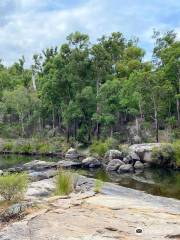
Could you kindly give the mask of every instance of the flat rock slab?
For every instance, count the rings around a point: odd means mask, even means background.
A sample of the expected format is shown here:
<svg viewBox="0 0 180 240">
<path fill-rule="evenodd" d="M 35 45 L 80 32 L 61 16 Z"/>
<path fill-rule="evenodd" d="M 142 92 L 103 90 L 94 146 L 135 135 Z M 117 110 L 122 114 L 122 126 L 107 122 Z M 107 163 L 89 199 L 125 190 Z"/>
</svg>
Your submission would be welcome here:
<svg viewBox="0 0 180 240">
<path fill-rule="evenodd" d="M 30 200 L 35 202 L 40 199 L 40 201 L 49 197 L 53 194 L 55 187 L 54 181 L 56 181 L 52 178 L 50 179 L 46 179 L 39 181 L 36 182 L 32 182 L 29 186 L 25 197 L 26 199 L 26 200 L 30 201 Z"/>
<path fill-rule="evenodd" d="M 0 231 L 0 240 L 7 240 L 74 240 L 78 239 L 85 240 L 97 240 L 120 239 L 125 240 L 129 239 L 136 240 L 148 240 L 155 239 L 159 240 L 164 239 L 179 239 L 180 233 L 180 208 L 177 207 L 180 202 L 172 199 L 166 199 L 166 202 L 160 205 L 159 201 L 155 202 L 156 196 L 153 201 L 149 201 L 140 194 L 138 199 L 138 191 L 132 198 L 132 193 L 131 191 L 121 196 L 117 195 L 106 195 L 100 194 L 93 197 L 94 193 L 82 195 L 74 194 L 70 199 L 62 198 L 56 199 L 50 206 L 48 210 L 40 211 L 28 216 L 22 221 L 15 223 Z M 170 204 L 175 204 L 175 209 L 172 209 L 165 204 L 169 203 Z M 136 233 L 139 229 L 142 233 Z"/>
<path fill-rule="evenodd" d="M 48 198 L 52 195 L 54 187 L 54 179 L 47 179 L 37 182 L 32 182 L 25 197 L 29 200 L 44 199 L 46 207 L 26 216 L 23 220 L 11 224 L 4 228 L 0 225 L 0 240 L 80 240 L 105 240 L 114 239 L 131 240 L 174 239 L 180 239 L 180 201 L 177 200 L 154 196 L 135 190 L 122 187 L 109 183 L 105 183 L 102 189 L 102 193 L 95 196 L 92 189 L 95 180 L 84 177 L 79 177 L 79 185 L 88 187 L 89 190 L 84 193 L 71 194 L 70 197 L 54 197 Z"/>
</svg>

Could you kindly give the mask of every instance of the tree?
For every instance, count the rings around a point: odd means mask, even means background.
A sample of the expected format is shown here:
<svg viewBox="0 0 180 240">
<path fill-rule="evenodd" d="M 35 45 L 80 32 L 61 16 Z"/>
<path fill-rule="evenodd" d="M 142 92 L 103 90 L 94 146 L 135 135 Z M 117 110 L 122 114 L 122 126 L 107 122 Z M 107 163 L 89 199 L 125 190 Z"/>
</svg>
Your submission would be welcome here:
<svg viewBox="0 0 180 240">
<path fill-rule="evenodd" d="M 33 112 L 38 104 L 37 96 L 36 98 L 35 96 L 30 94 L 27 89 L 22 86 L 20 86 L 15 89 L 11 91 L 4 91 L 3 98 L 2 100 L 3 104 L 7 110 L 9 112 L 18 116 L 19 121 L 21 125 L 21 132 L 22 138 L 25 134 L 25 123 L 28 118 L 28 121 L 31 114 L 32 116 L 32 110 Z"/>
<path fill-rule="evenodd" d="M 174 90 L 174 96 L 173 98 L 176 103 L 176 108 L 178 125 L 180 126 L 180 41 L 177 40 L 176 35 L 174 31 L 169 31 L 163 34 L 157 31 L 155 31 L 154 36 L 156 43 L 154 50 L 154 57 L 156 61 L 156 66 L 164 71 L 166 77 Z"/>
<path fill-rule="evenodd" d="M 120 92 L 121 86 L 120 82 L 116 79 L 112 80 L 110 80 L 105 83 L 101 86 L 97 100 L 99 104 L 99 109 L 100 109 L 98 113 L 94 114 L 94 120 L 96 120 L 103 126 L 110 127 L 110 136 L 112 136 L 113 132 L 113 127 L 114 125 L 118 120 L 120 109 L 120 104 L 119 106 L 120 98 Z"/>
<path fill-rule="evenodd" d="M 175 129 L 180 126 L 180 43 L 173 31 L 170 31 L 163 34 L 156 31 L 154 35 L 155 44 L 153 52 L 153 57 L 152 61 L 145 61 L 145 51 L 139 46 L 138 39 L 126 39 L 122 33 L 118 32 L 114 32 L 107 36 L 104 35 L 98 39 L 96 43 L 91 44 L 88 35 L 78 32 L 72 33 L 67 37 L 66 42 L 59 47 L 52 47 L 44 49 L 42 52 L 33 56 L 33 62 L 31 67 L 26 67 L 25 58 L 21 57 L 18 61 L 9 66 L 4 66 L 0 60 L 0 99 L 1 119 L 3 127 L 9 124 L 14 126 L 21 127 L 21 136 L 27 136 L 35 132 L 42 131 L 48 125 L 54 129 L 58 128 L 59 133 L 66 137 L 68 141 L 71 139 L 80 141 L 84 143 L 90 143 L 94 137 L 101 139 L 112 135 L 116 131 L 118 131 L 127 124 L 141 118 L 141 121 L 148 121 L 155 130 L 156 140 L 159 141 L 159 129 L 163 130 L 170 126 Z"/>
</svg>

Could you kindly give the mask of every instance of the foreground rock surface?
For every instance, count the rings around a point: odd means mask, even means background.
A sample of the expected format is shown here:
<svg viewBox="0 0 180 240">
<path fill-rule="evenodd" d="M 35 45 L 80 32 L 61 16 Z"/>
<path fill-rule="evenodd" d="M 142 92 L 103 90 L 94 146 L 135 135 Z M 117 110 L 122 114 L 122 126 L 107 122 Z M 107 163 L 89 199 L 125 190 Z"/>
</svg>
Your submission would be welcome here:
<svg viewBox="0 0 180 240">
<path fill-rule="evenodd" d="M 7 208 L 7 209 L 0 213 L 0 220 L 3 222 L 7 222 L 13 219 L 13 218 L 17 218 L 21 216 L 27 208 L 31 206 L 31 204 L 25 203 L 16 203 L 18 204 L 13 204 L 13 205 Z"/>
<path fill-rule="evenodd" d="M 50 204 L 28 215 L 21 221 L 13 223 L 6 227 L 0 230 L 0 240 L 6 240 L 75 240 L 79 239 L 86 240 L 94 240 L 121 239 L 125 240 L 130 239 L 134 240 L 169 239 L 179 239 L 180 233 L 180 201 L 159 197 L 149 195 L 142 192 L 117 186 L 107 182 L 102 189 L 102 194 L 94 195 L 91 190 L 84 193 L 72 194 L 70 198 L 47 198 L 46 201 Z M 53 179 L 49 179 L 38 182 L 32 184 L 28 196 L 32 197 L 32 189 L 43 188 L 51 192 L 53 187 Z M 80 177 L 79 185 L 88 185 L 92 189 L 94 179 Z M 142 233 L 136 233 L 136 229 L 141 229 Z"/>
</svg>

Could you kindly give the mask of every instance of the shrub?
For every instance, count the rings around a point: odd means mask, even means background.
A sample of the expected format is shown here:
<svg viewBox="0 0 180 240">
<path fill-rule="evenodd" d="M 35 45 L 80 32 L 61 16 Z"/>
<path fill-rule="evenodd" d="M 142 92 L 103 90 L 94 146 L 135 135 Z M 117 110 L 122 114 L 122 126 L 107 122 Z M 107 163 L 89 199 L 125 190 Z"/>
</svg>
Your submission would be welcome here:
<svg viewBox="0 0 180 240">
<path fill-rule="evenodd" d="M 78 177 L 78 175 L 70 171 L 65 170 L 61 170 L 56 177 L 56 185 L 55 194 L 58 195 L 68 195 L 76 188 Z"/>
<path fill-rule="evenodd" d="M 51 152 L 50 145 L 47 143 L 39 143 L 36 148 L 39 153 L 44 154 L 50 152 Z"/>
<path fill-rule="evenodd" d="M 95 181 L 94 188 L 94 192 L 99 193 L 101 190 L 104 184 L 102 180 L 96 179 Z"/>
<path fill-rule="evenodd" d="M 13 152 L 22 153 L 32 153 L 34 151 L 33 144 L 29 141 L 25 140 L 27 141 L 25 141 L 21 139 L 22 140 L 18 140 L 14 143 L 13 148 Z"/>
<path fill-rule="evenodd" d="M 98 141 L 94 141 L 90 148 L 90 152 L 93 153 L 99 154 L 97 155 L 103 157 L 106 152 L 107 152 L 108 148 L 108 144 L 106 142 Z"/>
<path fill-rule="evenodd" d="M 9 201 L 13 200 L 17 200 L 23 198 L 23 196 L 26 190 L 27 190 L 28 184 L 28 177 L 26 173 L 22 173 L 24 174 L 13 174 L 5 176 L 0 176 L 0 194 L 5 200 Z"/>
<path fill-rule="evenodd" d="M 122 152 L 124 156 L 127 156 L 129 153 L 129 145 L 127 144 L 122 144 L 120 145 L 119 146 L 119 150 Z"/>
<path fill-rule="evenodd" d="M 26 153 L 32 153 L 33 151 L 34 150 L 32 145 L 30 144 L 32 143 L 27 143 L 29 142 L 22 144 L 20 147 L 19 152 Z"/>
<path fill-rule="evenodd" d="M 9 142 L 7 142 L 3 144 L 3 151 L 12 151 L 13 147 L 13 143 Z"/>
<path fill-rule="evenodd" d="M 114 138 L 110 137 L 106 139 L 105 143 L 107 146 L 109 150 L 111 148 L 114 149 L 118 148 L 118 144 L 119 145 L 117 140 Z"/>
<path fill-rule="evenodd" d="M 180 128 L 175 128 L 177 129 L 173 129 L 172 132 L 172 137 L 175 141 L 177 139 L 179 142 L 180 136 Z"/>
<path fill-rule="evenodd" d="M 162 166 L 164 165 L 168 165 L 168 163 L 172 162 L 173 159 L 174 161 L 174 153 L 173 148 L 171 144 L 162 144 L 162 146 L 158 148 L 158 147 L 153 148 L 152 153 L 152 159 L 154 162 L 154 163 Z"/>
<path fill-rule="evenodd" d="M 172 144 L 174 152 L 175 160 L 178 167 L 180 167 L 180 140 L 175 141 L 173 144 Z"/>
</svg>

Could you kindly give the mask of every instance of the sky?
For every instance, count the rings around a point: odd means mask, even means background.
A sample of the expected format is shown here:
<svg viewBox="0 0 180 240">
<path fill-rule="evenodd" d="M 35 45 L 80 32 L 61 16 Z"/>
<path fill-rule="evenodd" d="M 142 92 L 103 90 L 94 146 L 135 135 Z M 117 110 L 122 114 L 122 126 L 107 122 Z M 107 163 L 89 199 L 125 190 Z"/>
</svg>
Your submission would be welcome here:
<svg viewBox="0 0 180 240">
<path fill-rule="evenodd" d="M 24 55 L 26 60 L 26 64 L 31 65 L 33 53 L 39 53 L 45 48 L 53 46 L 59 46 L 66 41 L 66 37 L 71 33 L 77 31 L 89 34 L 92 43 L 104 34 L 107 35 L 115 31 L 121 31 L 127 38 L 136 37 L 140 38 L 139 45 L 146 50 L 146 58 L 150 59 L 153 46 L 153 42 L 151 37 L 154 29 L 165 31 L 174 29 L 180 39 L 180 0 L 0 0 L 0 59 L 2 59 L 4 64 L 10 65 Z"/>
</svg>

